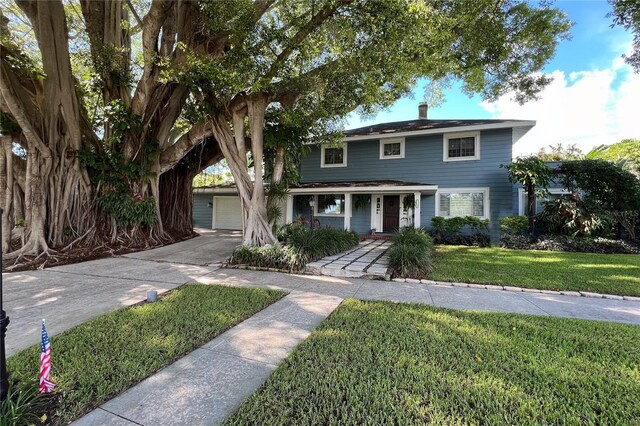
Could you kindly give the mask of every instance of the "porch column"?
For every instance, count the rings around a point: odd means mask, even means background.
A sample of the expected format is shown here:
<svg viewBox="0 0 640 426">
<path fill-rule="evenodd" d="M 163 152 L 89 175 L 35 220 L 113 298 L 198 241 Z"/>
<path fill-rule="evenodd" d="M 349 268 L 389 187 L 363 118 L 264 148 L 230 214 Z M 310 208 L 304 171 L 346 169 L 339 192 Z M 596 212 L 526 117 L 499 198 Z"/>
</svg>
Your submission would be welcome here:
<svg viewBox="0 0 640 426">
<path fill-rule="evenodd" d="M 286 198 L 286 207 L 285 220 L 285 224 L 288 224 L 293 222 L 293 195 L 288 194 Z"/>
<path fill-rule="evenodd" d="M 414 215 L 413 224 L 414 228 L 419 228 L 421 225 L 420 219 L 421 213 L 421 193 L 419 192 L 415 192 L 414 195 Z"/>
<path fill-rule="evenodd" d="M 344 217 L 344 227 L 346 230 L 350 230 L 350 224 L 352 205 L 351 200 L 352 202 L 352 194 L 350 193 L 346 193 L 345 196 Z"/>
</svg>

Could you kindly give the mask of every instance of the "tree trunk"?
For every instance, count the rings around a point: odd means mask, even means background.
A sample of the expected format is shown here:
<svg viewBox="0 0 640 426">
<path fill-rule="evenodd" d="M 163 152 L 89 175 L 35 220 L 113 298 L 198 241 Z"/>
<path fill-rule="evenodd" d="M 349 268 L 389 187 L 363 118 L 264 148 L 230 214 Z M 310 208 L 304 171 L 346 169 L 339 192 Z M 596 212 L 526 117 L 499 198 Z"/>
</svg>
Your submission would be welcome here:
<svg viewBox="0 0 640 426">
<path fill-rule="evenodd" d="M 233 131 L 226 116 L 219 114 L 211 118 L 211 122 L 213 133 L 220 145 L 234 178 L 243 207 L 244 223 L 243 228 L 244 232 L 243 245 L 260 246 L 277 243 L 277 240 L 268 219 L 263 177 L 263 140 L 264 116 L 269 99 L 264 95 L 254 95 L 246 101 L 246 108 L 239 108 L 234 111 L 232 121 L 234 125 Z M 247 168 L 243 123 L 248 114 L 251 135 L 251 143 L 254 166 L 255 181 L 252 181 Z"/>
<path fill-rule="evenodd" d="M 193 179 L 202 170 L 220 161 L 223 157 L 219 145 L 213 138 L 208 138 L 205 142 L 191 150 L 178 164 L 160 176 L 160 207 L 161 219 L 166 231 L 175 237 L 185 238 L 193 233 L 192 214 L 193 188 Z"/>
<path fill-rule="evenodd" d="M 536 203 L 535 188 L 533 184 L 527 183 L 526 187 L 527 193 L 527 210 L 529 225 L 529 234 L 534 237 L 535 231 L 536 214 L 535 209 Z"/>
</svg>

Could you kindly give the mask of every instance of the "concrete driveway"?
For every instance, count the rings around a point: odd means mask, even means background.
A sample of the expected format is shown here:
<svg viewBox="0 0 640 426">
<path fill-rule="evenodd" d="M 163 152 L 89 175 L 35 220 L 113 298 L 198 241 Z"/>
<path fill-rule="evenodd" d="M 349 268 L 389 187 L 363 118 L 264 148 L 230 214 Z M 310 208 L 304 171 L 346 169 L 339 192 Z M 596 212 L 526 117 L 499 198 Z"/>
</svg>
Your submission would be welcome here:
<svg viewBox="0 0 640 426">
<path fill-rule="evenodd" d="M 125 255 L 120 257 L 106 258 L 42 270 L 3 274 L 4 290 L 4 306 L 10 319 L 6 342 L 8 356 L 40 340 L 40 320 L 45 317 L 50 335 L 54 335 L 97 316 L 144 300 L 148 290 L 166 291 L 188 282 L 195 281 L 218 268 L 221 261 L 227 258 L 241 241 L 241 231 L 218 231 L 198 229 L 200 236 L 164 247 Z"/>
</svg>

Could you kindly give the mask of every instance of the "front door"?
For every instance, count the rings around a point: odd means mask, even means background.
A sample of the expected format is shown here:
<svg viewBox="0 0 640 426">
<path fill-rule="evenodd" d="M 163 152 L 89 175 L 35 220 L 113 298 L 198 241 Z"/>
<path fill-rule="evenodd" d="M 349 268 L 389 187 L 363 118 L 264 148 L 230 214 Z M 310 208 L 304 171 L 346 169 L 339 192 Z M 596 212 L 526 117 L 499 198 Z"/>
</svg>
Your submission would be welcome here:
<svg viewBox="0 0 640 426">
<path fill-rule="evenodd" d="M 400 203 L 399 195 L 385 195 L 383 201 L 383 232 L 394 232 L 398 231 L 399 227 L 399 223 Z"/>
</svg>

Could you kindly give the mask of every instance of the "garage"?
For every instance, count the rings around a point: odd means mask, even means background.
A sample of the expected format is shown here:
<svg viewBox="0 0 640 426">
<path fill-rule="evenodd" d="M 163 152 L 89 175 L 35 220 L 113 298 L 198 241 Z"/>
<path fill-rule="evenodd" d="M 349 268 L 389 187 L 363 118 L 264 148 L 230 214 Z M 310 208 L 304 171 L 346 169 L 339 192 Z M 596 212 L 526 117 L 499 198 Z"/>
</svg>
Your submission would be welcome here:
<svg viewBox="0 0 640 426">
<path fill-rule="evenodd" d="M 241 208 L 240 199 L 238 196 L 214 196 L 213 200 L 212 229 L 219 229 L 242 230 L 243 226 L 242 212 Z"/>
</svg>

